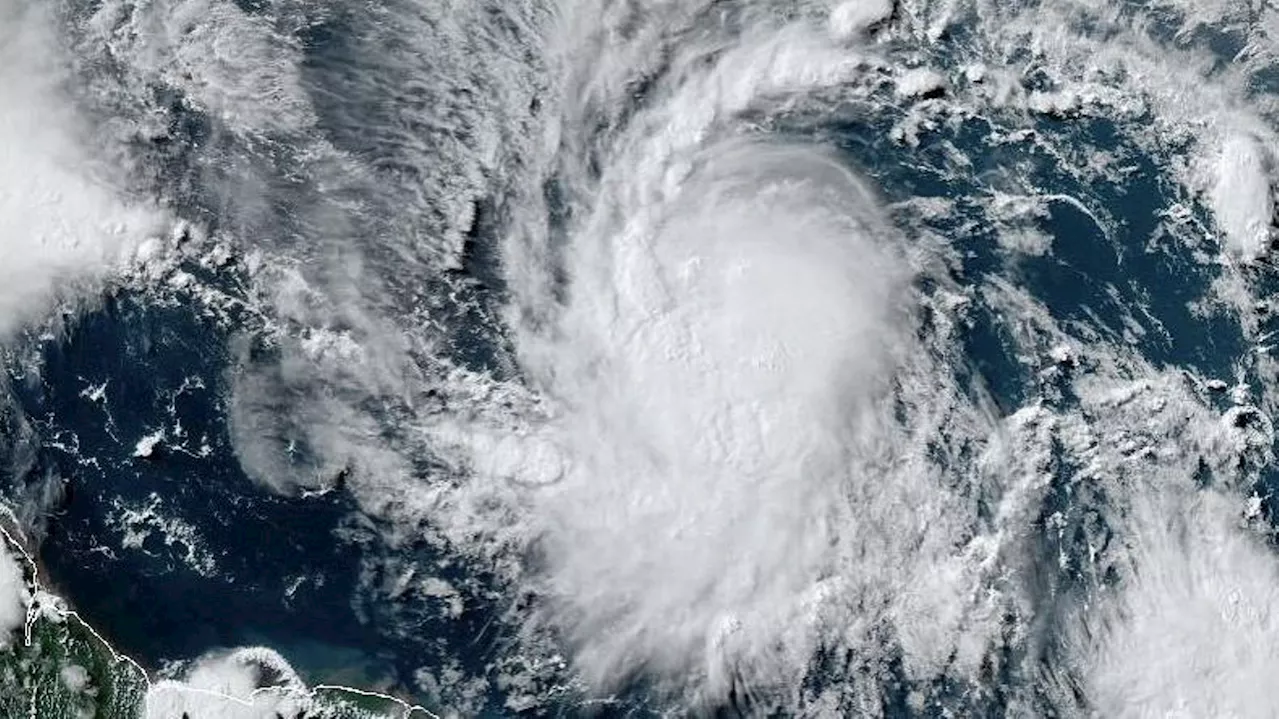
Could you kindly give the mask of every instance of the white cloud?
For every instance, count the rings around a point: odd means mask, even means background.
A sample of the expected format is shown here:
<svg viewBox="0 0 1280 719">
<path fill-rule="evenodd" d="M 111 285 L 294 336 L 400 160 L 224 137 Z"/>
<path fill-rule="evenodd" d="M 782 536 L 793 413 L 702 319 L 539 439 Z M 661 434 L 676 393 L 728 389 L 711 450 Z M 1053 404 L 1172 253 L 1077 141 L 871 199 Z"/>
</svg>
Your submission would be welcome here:
<svg viewBox="0 0 1280 719">
<path fill-rule="evenodd" d="M 0 141 L 0 337 L 38 316 L 61 293 L 82 283 L 98 281 L 130 261 L 133 250 L 144 238 L 162 231 L 156 210 L 122 201 L 107 183 L 111 175 L 89 148 L 94 141 L 110 141 L 96 136 L 63 92 L 68 79 L 58 45 L 42 6 L 0 0 Z"/>
<path fill-rule="evenodd" d="M 842 38 L 854 37 L 865 32 L 877 24 L 889 19 L 893 11 L 893 0 L 849 0 L 838 5 L 831 11 L 828 21 L 829 28 L 835 37 Z"/>
<path fill-rule="evenodd" d="M 1223 233 L 1228 252 L 1236 258 L 1246 261 L 1258 259 L 1267 251 L 1271 236 L 1271 224 L 1275 210 L 1272 188 L 1273 168 L 1269 169 L 1263 151 L 1255 140 L 1246 136 L 1230 135 L 1224 139 L 1216 165 L 1216 181 L 1211 189 L 1209 199 Z"/>
<path fill-rule="evenodd" d="M 691 178 L 673 207 L 656 208 L 662 219 L 596 245 L 601 238 L 582 238 L 573 265 L 575 297 L 551 345 L 530 364 L 536 373 L 554 378 L 546 390 L 567 408 L 550 433 L 569 455 L 568 475 L 537 498 L 549 565 L 548 583 L 582 649 L 581 666 L 602 677 L 629 669 L 637 654 L 664 671 L 684 671 L 688 661 L 723 662 L 728 666 L 693 667 L 713 675 L 739 665 L 772 677 L 771 642 L 810 623 L 808 601 L 823 576 L 834 572 L 850 517 L 842 511 L 850 484 L 873 480 L 854 475 L 848 452 L 884 386 L 883 365 L 898 339 L 894 322 L 904 273 L 876 243 L 874 223 L 848 217 L 829 197 L 858 198 L 863 189 L 823 158 L 802 150 L 738 147 L 710 158 L 704 175 Z"/>
<path fill-rule="evenodd" d="M 5 539 L 0 536 L 0 649 L 4 648 L 17 639 L 16 634 L 24 625 L 31 596 L 23 576 L 22 566 Z"/>
<path fill-rule="evenodd" d="M 128 59 L 133 68 L 187 93 L 188 102 L 222 120 L 231 129 L 238 132 L 287 132 L 305 129 L 314 121 L 314 114 L 300 78 L 299 56 L 294 39 L 274 31 L 269 15 L 249 15 L 225 0 L 184 0 L 180 2 L 151 3 L 119 2 L 103 3 L 90 22 L 102 42 L 117 56 Z"/>
<path fill-rule="evenodd" d="M 274 719 L 278 716 L 291 717 L 302 716 L 310 700 L 305 687 L 285 659 L 272 650 L 260 646 L 224 652 L 214 652 L 197 659 L 187 670 L 181 680 L 164 680 L 156 682 L 148 689 L 145 701 L 145 716 L 149 719 L 169 719 L 186 715 L 193 719 Z"/>
<path fill-rule="evenodd" d="M 1102 596 L 1095 610 L 1086 615 L 1078 649 L 1092 703 L 1105 716 L 1142 718 L 1225 717 L 1244 719 L 1275 717 L 1280 710 L 1276 679 L 1280 674 L 1280 610 L 1276 555 L 1262 539 L 1239 526 L 1243 503 L 1209 492 L 1195 498 L 1164 499 L 1140 498 L 1130 516 L 1129 563 L 1114 596 Z"/>
<path fill-rule="evenodd" d="M 922 96 L 934 91 L 944 89 L 946 82 L 945 78 L 938 72 L 929 68 L 917 68 L 903 71 L 898 77 L 895 90 L 899 97 L 908 98 Z"/>
</svg>

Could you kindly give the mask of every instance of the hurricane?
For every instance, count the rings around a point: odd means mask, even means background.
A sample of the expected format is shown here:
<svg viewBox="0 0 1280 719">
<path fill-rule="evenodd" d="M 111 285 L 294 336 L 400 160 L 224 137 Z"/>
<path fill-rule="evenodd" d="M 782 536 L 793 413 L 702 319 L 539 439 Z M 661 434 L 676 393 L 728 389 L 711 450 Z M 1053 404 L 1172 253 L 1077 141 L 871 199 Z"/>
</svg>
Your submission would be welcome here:
<svg viewBox="0 0 1280 719">
<path fill-rule="evenodd" d="M 1268 717 L 1280 710 L 1280 576 L 1277 572 L 1277 7 L 1271 2 L 914 0 L 379 0 L 375 2 L 72 0 L 55 6 L 0 0 L 0 530 L 0 679 L 49 670 L 59 705 L 151 717 L 455 716 Z M 41 671 L 54 632 L 65 637 L 66 661 Z"/>
</svg>

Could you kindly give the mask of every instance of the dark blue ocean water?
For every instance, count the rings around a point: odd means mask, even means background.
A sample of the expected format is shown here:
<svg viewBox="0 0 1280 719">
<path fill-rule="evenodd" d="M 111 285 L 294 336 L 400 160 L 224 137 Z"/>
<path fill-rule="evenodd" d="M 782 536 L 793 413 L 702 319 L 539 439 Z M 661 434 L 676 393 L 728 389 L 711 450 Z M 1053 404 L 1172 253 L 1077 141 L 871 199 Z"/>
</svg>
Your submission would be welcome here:
<svg viewBox="0 0 1280 719">
<path fill-rule="evenodd" d="M 474 641 L 489 620 L 482 603 L 472 599 L 462 617 L 443 623 L 435 606 L 379 606 L 379 597 L 361 599 L 361 561 L 385 555 L 376 525 L 356 512 L 353 502 L 342 489 L 308 497 L 284 497 L 264 491 L 241 472 L 227 436 L 225 404 L 229 352 L 223 330 L 182 307 L 160 307 L 143 296 L 125 293 L 110 298 L 103 309 L 75 320 L 64 338 L 41 343 L 41 375 L 14 383 L 14 398 L 37 427 L 36 463 L 10 482 L 16 485 L 54 483 L 63 486 L 63 498 L 54 504 L 40 555 L 47 581 L 116 646 L 151 669 L 213 649 L 262 643 L 282 651 L 308 681 L 353 683 L 369 687 L 408 682 L 414 669 L 451 655 L 472 671 L 483 672 L 483 643 Z M 176 518 L 196 529 L 198 551 L 213 556 L 216 568 L 207 574 L 187 562 L 186 544 L 165 545 L 163 531 L 154 532 L 140 547 L 123 546 L 124 535 L 108 523 L 114 505 L 146 506 L 154 495 L 160 497 L 160 519 Z M 208 437 L 209 455 L 193 456 L 163 442 L 150 457 L 133 457 L 135 441 L 158 427 L 172 427 L 179 419 L 187 437 Z M 399 546 L 396 555 L 433 567 L 425 548 Z M 81 395 L 85 387 L 106 383 L 106 406 Z M 374 585 L 381 586 L 396 577 L 380 577 L 374 562 Z M 202 378 L 204 387 L 191 389 L 192 378 Z"/>
</svg>

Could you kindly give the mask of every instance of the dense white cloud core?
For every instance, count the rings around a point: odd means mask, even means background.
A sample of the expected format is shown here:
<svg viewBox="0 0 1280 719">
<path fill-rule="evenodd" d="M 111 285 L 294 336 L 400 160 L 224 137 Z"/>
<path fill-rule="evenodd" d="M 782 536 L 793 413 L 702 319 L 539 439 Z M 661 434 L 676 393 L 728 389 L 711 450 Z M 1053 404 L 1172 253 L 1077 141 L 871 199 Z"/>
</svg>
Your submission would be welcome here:
<svg viewBox="0 0 1280 719">
<path fill-rule="evenodd" d="M 1280 710 L 1277 683 L 1280 667 L 1277 638 L 1280 633 L 1280 589 L 1275 554 L 1236 525 L 1240 505 L 1212 491 L 1185 503 L 1144 498 L 1135 512 L 1132 564 L 1124 586 L 1084 618 L 1086 627 L 1078 653 L 1087 670 L 1090 695 L 1100 712 L 1110 716 L 1154 717 L 1237 717 L 1244 719 L 1275 717 Z"/>
<path fill-rule="evenodd" d="M 1216 168 L 1216 179 L 1210 194 L 1210 201 L 1223 235 L 1223 243 L 1231 257 L 1247 261 L 1257 260 L 1265 253 L 1270 237 L 1270 227 L 1275 211 L 1271 186 L 1275 181 L 1275 167 L 1269 167 L 1263 151 L 1252 137 L 1233 135 L 1223 141 Z"/>
<path fill-rule="evenodd" d="M 743 144 L 711 149 L 670 204 L 654 208 L 652 218 L 630 221 L 618 236 L 583 238 L 571 261 L 572 299 L 550 343 L 538 348 L 535 368 L 562 409 L 547 432 L 566 455 L 563 479 L 537 497 L 551 592 L 584 648 L 583 667 L 599 676 L 619 671 L 638 654 L 671 670 L 714 652 L 758 654 L 764 647 L 732 646 L 735 641 L 766 642 L 805 623 L 807 597 L 834 568 L 837 536 L 849 530 L 842 497 L 852 483 L 874 479 L 852 476 L 847 453 L 871 396 L 884 390 L 883 364 L 900 341 L 895 318 L 906 280 L 875 217 L 876 209 L 860 183 L 828 158 L 804 148 Z"/>
<path fill-rule="evenodd" d="M 18 631 L 24 626 L 30 599 L 30 594 L 23 576 L 23 567 L 4 537 L 0 537 L 0 651 L 17 641 L 21 641 Z"/>
<path fill-rule="evenodd" d="M 69 283 L 100 278 L 129 259 L 136 245 L 162 229 L 157 211 L 124 203 L 106 183 L 112 175 L 89 148 L 95 140 L 83 118 L 77 115 L 70 98 L 64 95 L 66 77 L 59 41 L 42 6 L 8 0 L 0 0 L 0 255 L 0 337 L 36 318 Z"/>
</svg>

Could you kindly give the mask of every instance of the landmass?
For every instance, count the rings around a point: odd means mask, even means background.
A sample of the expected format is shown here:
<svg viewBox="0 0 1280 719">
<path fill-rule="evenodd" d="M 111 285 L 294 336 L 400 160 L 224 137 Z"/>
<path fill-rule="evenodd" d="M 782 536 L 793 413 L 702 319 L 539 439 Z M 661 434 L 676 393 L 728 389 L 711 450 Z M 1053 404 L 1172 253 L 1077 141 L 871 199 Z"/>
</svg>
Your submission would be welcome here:
<svg viewBox="0 0 1280 719">
<path fill-rule="evenodd" d="M 323 685 L 307 688 L 279 654 L 267 648 L 238 649 L 207 656 L 190 664 L 181 678 L 154 677 L 135 661 L 115 650 L 100 633 L 83 620 L 67 603 L 41 583 L 38 565 L 8 512 L 0 513 L 0 717 L 43 719 L 163 719 L 247 718 L 296 719 L 426 719 L 437 716 L 428 709 L 385 694 L 348 686 Z"/>
</svg>

